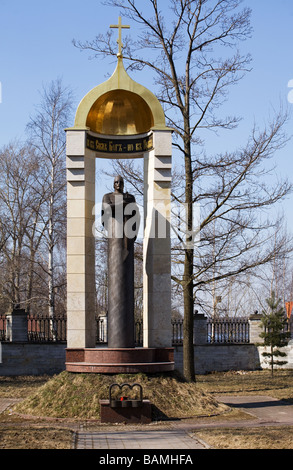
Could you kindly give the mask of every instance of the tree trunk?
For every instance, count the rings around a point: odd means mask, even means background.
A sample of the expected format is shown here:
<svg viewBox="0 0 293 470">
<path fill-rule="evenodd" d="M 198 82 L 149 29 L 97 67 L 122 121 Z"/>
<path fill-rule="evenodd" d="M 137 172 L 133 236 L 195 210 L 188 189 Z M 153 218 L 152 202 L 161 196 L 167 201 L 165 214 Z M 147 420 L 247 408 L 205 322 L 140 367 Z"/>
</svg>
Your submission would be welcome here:
<svg viewBox="0 0 293 470">
<path fill-rule="evenodd" d="M 184 310 L 183 333 L 183 353 L 184 375 L 185 379 L 191 382 L 195 380 L 194 356 L 193 335 L 193 284 L 192 280 L 193 272 L 193 250 L 186 250 L 185 254 L 184 267 L 183 292 L 184 298 Z"/>
<path fill-rule="evenodd" d="M 54 249 L 53 218 L 54 200 L 54 196 L 53 194 L 55 181 L 54 162 L 53 162 L 51 170 L 51 190 L 49 210 L 48 239 L 48 272 L 49 276 L 48 281 L 48 307 L 49 311 L 50 325 L 51 333 L 54 339 L 56 338 L 55 323 L 55 313 L 54 282 Z"/>
<path fill-rule="evenodd" d="M 183 338 L 183 353 L 184 375 L 185 379 L 191 382 L 195 380 L 194 356 L 193 335 L 193 312 L 194 308 L 193 293 L 193 257 L 194 251 L 192 245 L 193 217 L 192 199 L 193 189 L 190 141 L 188 138 L 185 143 L 185 173 L 186 177 L 185 194 L 185 200 L 187 211 L 187 230 L 184 263 L 183 288 L 184 304 Z"/>
</svg>

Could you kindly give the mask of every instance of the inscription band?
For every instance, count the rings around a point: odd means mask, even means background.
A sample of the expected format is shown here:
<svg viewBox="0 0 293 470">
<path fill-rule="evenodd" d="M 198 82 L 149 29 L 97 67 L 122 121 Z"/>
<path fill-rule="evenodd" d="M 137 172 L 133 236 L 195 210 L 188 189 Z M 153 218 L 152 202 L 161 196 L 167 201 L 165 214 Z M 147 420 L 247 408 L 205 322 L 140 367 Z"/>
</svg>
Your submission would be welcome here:
<svg viewBox="0 0 293 470">
<path fill-rule="evenodd" d="M 109 154 L 118 154 L 116 153 L 127 154 L 148 151 L 152 150 L 153 146 L 153 136 L 151 135 L 146 137 L 134 139 L 125 139 L 127 138 L 115 139 L 103 138 L 97 137 L 87 134 L 86 141 L 86 147 L 91 150 L 98 152 Z"/>
</svg>

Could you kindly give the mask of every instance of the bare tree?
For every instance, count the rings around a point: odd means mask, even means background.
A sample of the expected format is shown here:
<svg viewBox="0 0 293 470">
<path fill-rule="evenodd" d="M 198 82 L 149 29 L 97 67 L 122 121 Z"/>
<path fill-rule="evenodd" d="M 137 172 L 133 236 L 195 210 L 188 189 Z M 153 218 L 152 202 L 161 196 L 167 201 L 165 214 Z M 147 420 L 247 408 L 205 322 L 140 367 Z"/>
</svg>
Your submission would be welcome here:
<svg viewBox="0 0 293 470">
<path fill-rule="evenodd" d="M 33 294 L 33 283 L 37 251 L 41 250 L 44 233 L 44 226 L 42 218 L 42 206 L 45 200 L 45 195 L 39 183 L 40 169 L 36 152 L 28 145 L 15 143 L 2 148 L 0 155 L 0 186 L 1 216 L 0 229 L 2 242 L 1 255 L 2 269 L 4 273 L 2 280 L 2 291 L 9 305 L 20 304 L 29 311 Z"/>
<path fill-rule="evenodd" d="M 208 130 L 232 130 L 239 124 L 238 116 L 224 116 L 219 113 L 219 108 L 227 98 L 230 87 L 238 83 L 249 69 L 251 55 L 242 55 L 237 48 L 240 43 L 251 36 L 250 17 L 252 12 L 247 8 L 240 9 L 241 0 L 171 0 L 164 2 L 165 16 L 161 3 L 156 0 L 107 0 L 103 4 L 119 8 L 123 15 L 139 25 L 139 33 L 136 39 L 125 38 L 123 56 L 131 70 L 142 70 L 145 66 L 153 72 L 158 97 L 163 105 L 169 126 L 174 129 L 174 148 L 178 156 L 182 155 L 183 183 L 172 193 L 176 201 L 185 203 L 188 207 L 187 236 L 183 240 L 185 247 L 182 252 L 182 245 L 177 247 L 177 253 L 183 256 L 183 269 L 177 271 L 173 277 L 182 288 L 184 303 L 184 375 L 190 381 L 195 380 L 193 350 L 193 320 L 195 297 L 207 284 L 251 271 L 255 266 L 268 262 L 272 257 L 272 252 L 268 249 L 269 233 L 276 223 L 259 217 L 259 211 L 270 207 L 282 199 L 292 188 L 286 181 L 269 186 L 265 180 L 266 162 L 286 141 L 283 131 L 286 121 L 286 113 L 279 112 L 263 131 L 253 130 L 245 148 L 220 155 L 208 156 L 204 150 L 204 133 Z M 112 31 L 104 35 L 100 34 L 93 40 L 82 43 L 74 40 L 75 45 L 84 50 L 90 50 L 97 57 L 117 54 Z M 188 243 L 192 241 L 193 225 L 193 209 L 195 203 L 201 203 L 202 219 L 200 226 L 201 240 L 198 249 Z M 281 253 L 285 243 L 280 239 L 276 248 Z M 216 233 L 213 228 L 216 220 Z"/>
<path fill-rule="evenodd" d="M 59 244 L 62 246 L 62 242 L 66 235 L 65 215 L 66 205 L 66 192 L 65 157 L 65 134 L 64 130 L 68 125 L 72 109 L 72 102 L 73 100 L 71 91 L 63 86 L 61 80 L 57 79 L 42 89 L 40 104 L 36 108 L 35 114 L 31 117 L 27 128 L 30 138 L 30 142 L 39 154 L 40 162 L 42 169 L 43 185 L 46 190 L 46 240 L 48 251 L 48 259 L 46 271 L 48 278 L 48 307 L 49 315 L 53 320 L 55 308 L 55 296 L 56 284 L 55 273 L 56 269 L 54 252 Z"/>
</svg>

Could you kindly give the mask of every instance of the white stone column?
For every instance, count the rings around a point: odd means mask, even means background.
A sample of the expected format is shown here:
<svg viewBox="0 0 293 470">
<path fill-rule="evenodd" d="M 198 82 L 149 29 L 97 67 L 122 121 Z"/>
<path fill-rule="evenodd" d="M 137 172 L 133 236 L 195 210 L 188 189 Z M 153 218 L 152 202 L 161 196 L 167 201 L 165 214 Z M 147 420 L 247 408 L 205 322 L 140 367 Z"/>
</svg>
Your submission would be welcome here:
<svg viewBox="0 0 293 470">
<path fill-rule="evenodd" d="M 67 159 L 67 348 L 88 348 L 95 347 L 96 328 L 95 323 L 95 245 L 93 232 L 95 196 L 95 155 L 85 147 L 86 130 L 67 130 L 67 145 L 66 149 Z"/>
<path fill-rule="evenodd" d="M 144 347 L 154 348 L 159 347 L 172 347 L 171 322 L 171 255 L 170 232 L 171 202 L 171 164 L 172 147 L 171 130 L 158 131 L 153 130 L 153 150 L 144 155 L 144 259 L 143 300 Z"/>
<path fill-rule="evenodd" d="M 260 337 L 260 335 L 264 330 L 264 328 L 262 322 L 261 323 L 262 316 L 261 314 L 255 313 L 249 317 L 249 321 L 250 333 L 249 338 L 250 336 L 250 343 L 258 344 L 259 343 L 263 343 L 263 338 Z"/>
</svg>

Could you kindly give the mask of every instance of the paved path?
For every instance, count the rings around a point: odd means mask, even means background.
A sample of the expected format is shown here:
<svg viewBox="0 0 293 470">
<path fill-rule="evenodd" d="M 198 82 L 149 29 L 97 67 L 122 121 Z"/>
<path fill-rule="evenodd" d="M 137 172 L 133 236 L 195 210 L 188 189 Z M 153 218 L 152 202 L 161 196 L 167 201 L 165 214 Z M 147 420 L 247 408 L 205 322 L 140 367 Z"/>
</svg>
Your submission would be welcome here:
<svg viewBox="0 0 293 470">
<path fill-rule="evenodd" d="M 154 429 L 146 429 L 142 430 L 132 429 L 128 427 L 123 431 L 115 429 L 91 432 L 85 431 L 79 431 L 76 437 L 75 449 L 150 449 L 154 450 L 171 449 L 206 449 L 208 446 L 194 436 L 190 435 L 183 430 L 174 428 L 167 428 L 158 430 Z"/>
<path fill-rule="evenodd" d="M 293 405 L 281 400 L 267 396 L 255 395 L 250 395 L 248 396 L 216 396 L 217 400 L 235 408 L 240 408 L 259 420 L 260 424 L 267 424 L 276 425 L 289 424 L 293 425 Z"/>
</svg>

